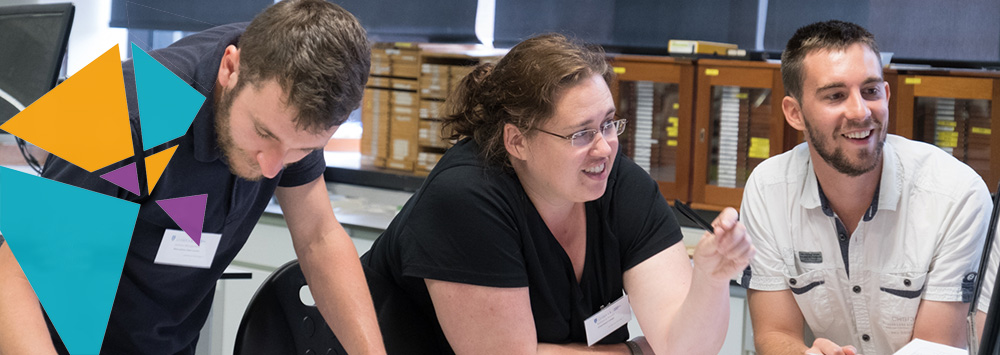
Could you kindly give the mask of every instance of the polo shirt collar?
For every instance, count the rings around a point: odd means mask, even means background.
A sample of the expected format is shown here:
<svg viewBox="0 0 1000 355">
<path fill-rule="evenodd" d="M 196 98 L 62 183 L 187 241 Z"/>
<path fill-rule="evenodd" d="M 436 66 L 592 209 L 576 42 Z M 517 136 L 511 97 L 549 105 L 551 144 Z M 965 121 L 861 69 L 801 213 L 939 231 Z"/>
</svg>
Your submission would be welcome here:
<svg viewBox="0 0 1000 355">
<path fill-rule="evenodd" d="M 890 143 L 897 136 L 889 135 L 883 147 L 883 171 L 880 183 L 881 189 L 878 204 L 878 209 L 896 211 L 899 205 L 903 187 L 904 172 L 898 154 Z"/>
<path fill-rule="evenodd" d="M 206 163 L 212 162 L 221 158 L 221 150 L 218 146 L 214 124 L 214 105 L 211 93 L 209 93 L 208 98 L 197 115 L 191 126 L 191 132 L 194 148 L 194 156 L 198 161 Z"/>
<path fill-rule="evenodd" d="M 863 221 L 871 221 L 879 210 L 897 210 L 902 188 L 902 179 L 900 161 L 888 139 L 883 146 L 883 163 L 882 174 L 869 208 L 863 217 Z M 807 160 L 807 169 L 800 204 L 807 209 L 821 208 L 825 215 L 833 217 L 834 213 L 817 179 L 810 154 Z"/>
<path fill-rule="evenodd" d="M 218 46 L 211 52 L 205 53 L 199 61 L 199 65 L 193 79 L 198 84 L 193 87 L 206 97 L 205 102 L 197 114 L 191 126 L 191 132 L 194 144 L 194 156 L 198 161 L 207 163 L 220 159 L 222 155 L 221 150 L 218 146 L 215 127 L 215 113 L 214 90 L 221 60 L 226 47 L 231 44 L 238 44 L 239 36 L 221 39 Z"/>
</svg>

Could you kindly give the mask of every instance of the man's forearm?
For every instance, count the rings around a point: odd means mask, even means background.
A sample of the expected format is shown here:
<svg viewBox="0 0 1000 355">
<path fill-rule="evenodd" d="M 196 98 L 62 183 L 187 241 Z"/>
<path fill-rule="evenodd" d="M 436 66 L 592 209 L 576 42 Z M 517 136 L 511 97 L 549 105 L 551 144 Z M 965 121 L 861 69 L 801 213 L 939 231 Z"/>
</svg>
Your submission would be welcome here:
<svg viewBox="0 0 1000 355">
<path fill-rule="evenodd" d="M 332 329 L 347 351 L 352 354 L 384 354 L 384 347 L 367 284 L 355 247 L 341 227 L 327 238 L 321 238 L 315 242 L 297 249 L 302 267 L 317 305 Z"/>
<path fill-rule="evenodd" d="M 595 345 L 589 347 L 585 344 L 580 343 L 566 344 L 554 344 L 540 343 L 538 346 L 537 354 L 553 355 L 562 354 L 571 355 L 569 354 L 614 355 L 630 355 L 631 351 L 626 344 L 621 344 Z"/>
<path fill-rule="evenodd" d="M 7 245 L 0 245 L 0 354 L 56 354 L 45 322 L 37 298 L 19 266 L 14 259 Z"/>
<path fill-rule="evenodd" d="M 755 348 L 758 355 L 802 355 L 810 348 L 805 345 L 802 339 L 788 334 L 778 332 L 754 333 Z"/>
</svg>

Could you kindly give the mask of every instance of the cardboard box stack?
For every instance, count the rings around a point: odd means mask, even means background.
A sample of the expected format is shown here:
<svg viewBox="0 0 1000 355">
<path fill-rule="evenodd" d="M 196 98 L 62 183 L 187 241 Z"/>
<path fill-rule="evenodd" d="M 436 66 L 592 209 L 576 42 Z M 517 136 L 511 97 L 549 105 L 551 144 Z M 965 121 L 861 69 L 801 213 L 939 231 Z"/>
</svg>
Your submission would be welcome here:
<svg viewBox="0 0 1000 355">
<path fill-rule="evenodd" d="M 418 155 L 418 159 L 416 163 L 416 168 L 418 172 L 428 172 L 428 173 L 432 170 L 443 155 L 442 153 L 428 152 L 419 152 Z"/>
<path fill-rule="evenodd" d="M 362 126 L 363 130 L 361 144 L 362 163 L 382 167 L 412 171 L 416 161 L 419 100 L 418 96 L 419 84 L 419 49 L 408 43 L 381 43 L 373 46 L 371 71 L 365 94 L 362 115 Z"/>
<path fill-rule="evenodd" d="M 363 130 L 361 140 L 361 155 L 363 164 L 384 167 L 386 161 L 388 150 L 387 146 L 389 129 L 389 107 L 388 90 L 370 87 L 365 90 L 362 107 L 362 124 Z"/>
<path fill-rule="evenodd" d="M 389 156 L 386 164 L 386 168 L 413 171 L 417 156 L 417 140 L 419 100 L 418 90 L 419 64 L 419 50 L 415 47 L 401 48 L 398 43 L 396 48 L 386 50 L 392 64 L 393 88 L 391 103 L 392 111 L 389 134 Z"/>
<path fill-rule="evenodd" d="M 373 46 L 371 73 L 362 110 L 362 163 L 399 170 L 414 171 L 419 174 L 427 174 L 451 144 L 449 140 L 452 132 L 442 132 L 443 119 L 446 114 L 444 105 L 449 94 L 483 57 L 472 57 L 461 53 L 464 48 L 433 45 L 427 48 L 407 43 L 378 43 Z"/>
<path fill-rule="evenodd" d="M 445 100 L 450 90 L 450 65 L 425 63 L 421 66 L 420 89 L 421 99 L 438 99 Z"/>
<path fill-rule="evenodd" d="M 425 174 L 430 172 L 448 147 L 452 145 L 450 139 L 452 132 L 443 131 L 443 119 L 446 114 L 445 101 L 451 92 L 457 88 L 462 78 L 471 71 L 476 63 L 468 58 L 457 58 L 449 53 L 437 57 L 434 53 L 425 53 L 421 71 L 420 84 L 419 137 L 418 142 L 420 151 L 415 171 L 419 174 Z"/>
</svg>

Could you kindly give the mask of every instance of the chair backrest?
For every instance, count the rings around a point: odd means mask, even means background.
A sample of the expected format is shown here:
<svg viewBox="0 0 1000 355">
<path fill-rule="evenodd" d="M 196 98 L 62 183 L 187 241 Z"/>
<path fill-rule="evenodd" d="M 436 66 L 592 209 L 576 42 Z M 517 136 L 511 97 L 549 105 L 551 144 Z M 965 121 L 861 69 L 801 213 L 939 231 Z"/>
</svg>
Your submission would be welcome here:
<svg viewBox="0 0 1000 355">
<path fill-rule="evenodd" d="M 62 67 L 75 10 L 71 3 L 56 4 L 0 6 L 0 68 L 5 69 L 0 71 L 0 123 L 4 123 L 54 87 Z"/>
<path fill-rule="evenodd" d="M 244 314 L 238 330 L 234 350 L 234 355 L 279 354 L 328 355 L 347 353 L 340 344 L 315 305 L 305 305 L 299 295 L 301 288 L 307 284 L 297 260 L 292 260 L 279 268 L 266 279 L 253 297 Z"/>
</svg>

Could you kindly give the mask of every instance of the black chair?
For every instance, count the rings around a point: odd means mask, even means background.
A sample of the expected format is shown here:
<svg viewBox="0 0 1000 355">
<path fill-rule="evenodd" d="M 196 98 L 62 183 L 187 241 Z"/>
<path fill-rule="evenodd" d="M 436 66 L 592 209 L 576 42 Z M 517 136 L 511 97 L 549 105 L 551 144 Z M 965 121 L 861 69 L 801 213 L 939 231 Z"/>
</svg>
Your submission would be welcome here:
<svg viewBox="0 0 1000 355">
<path fill-rule="evenodd" d="M 234 355 L 262 355 L 285 354 L 320 355 L 347 354 L 321 315 L 317 307 L 303 304 L 299 296 L 300 289 L 307 284 L 297 260 L 292 260 L 279 268 L 266 279 L 251 300 L 243 317 L 238 330 L 234 350 Z"/>
</svg>

